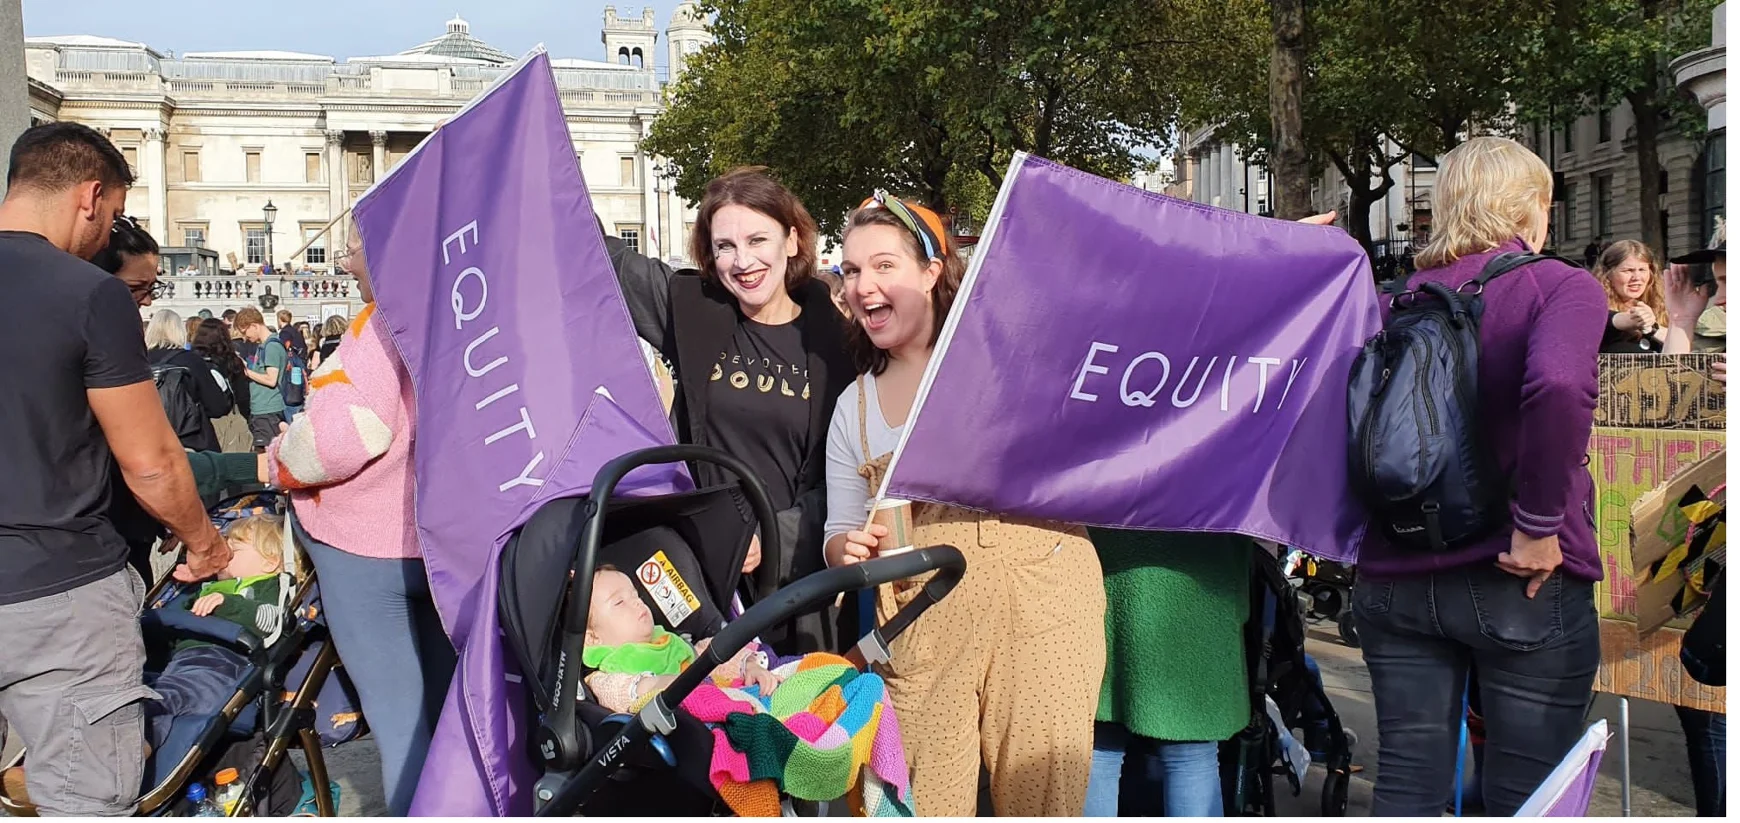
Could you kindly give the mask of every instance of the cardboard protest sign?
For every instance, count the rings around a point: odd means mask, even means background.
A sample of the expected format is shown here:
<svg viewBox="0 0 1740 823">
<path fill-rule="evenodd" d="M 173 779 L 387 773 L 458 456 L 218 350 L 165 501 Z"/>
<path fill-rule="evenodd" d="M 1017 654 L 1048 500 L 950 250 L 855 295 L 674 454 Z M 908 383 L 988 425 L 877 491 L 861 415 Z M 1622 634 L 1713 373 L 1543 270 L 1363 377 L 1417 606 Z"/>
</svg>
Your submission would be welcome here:
<svg viewBox="0 0 1740 823">
<path fill-rule="evenodd" d="M 1706 575 L 1705 560 L 1725 561 L 1725 529 L 1715 523 L 1713 532 L 1691 542 L 1695 523 L 1710 523 L 1722 505 L 1704 498 L 1726 480 L 1725 450 L 1718 451 L 1641 498 L 1632 506 L 1631 529 L 1631 571 L 1636 587 L 1639 633 L 1648 633 L 1666 624 L 1680 613 L 1688 613 L 1707 600 L 1706 587 L 1713 582 L 1713 573 Z"/>
<path fill-rule="evenodd" d="M 1720 466 L 1725 446 L 1726 406 L 1723 386 L 1707 378 L 1713 354 L 1690 355 L 1603 355 L 1600 366 L 1600 395 L 1589 450 L 1589 467 L 1595 483 L 1595 502 L 1589 515 L 1595 523 L 1605 577 L 1596 588 L 1596 603 L 1601 619 L 1602 661 L 1595 689 L 1617 695 L 1717 711 L 1724 709 L 1724 691 L 1699 684 L 1686 675 L 1678 659 L 1680 639 L 1690 618 L 1673 618 L 1669 603 L 1679 587 L 1670 581 L 1640 585 L 1636 572 L 1664 556 L 1655 528 L 1662 516 L 1657 503 L 1644 507 L 1640 527 L 1634 525 L 1633 510 L 1647 500 L 1660 499 L 1670 505 L 1679 499 L 1668 486 L 1711 481 L 1710 468 Z M 1639 636 L 1640 616 L 1648 633 Z"/>
<path fill-rule="evenodd" d="M 1642 637 L 1636 632 L 1636 624 L 1618 620 L 1600 620 L 1600 632 L 1602 655 L 1594 690 L 1635 699 L 1647 700 L 1717 712 L 1725 712 L 1725 689 L 1707 686 L 1693 680 L 1681 664 L 1678 657 L 1684 630 L 1664 628 Z"/>
<path fill-rule="evenodd" d="M 1631 511 L 1633 504 L 1653 490 L 1669 482 L 1675 476 L 1724 449 L 1725 435 L 1719 431 L 1627 429 L 1595 428 L 1591 438 L 1589 468 L 1595 481 L 1595 504 L 1592 512 L 1605 576 L 1597 585 L 1596 600 L 1600 617 L 1636 622 L 1636 584 L 1633 573 Z M 1670 624 L 1684 629 L 1687 620 Z"/>
</svg>

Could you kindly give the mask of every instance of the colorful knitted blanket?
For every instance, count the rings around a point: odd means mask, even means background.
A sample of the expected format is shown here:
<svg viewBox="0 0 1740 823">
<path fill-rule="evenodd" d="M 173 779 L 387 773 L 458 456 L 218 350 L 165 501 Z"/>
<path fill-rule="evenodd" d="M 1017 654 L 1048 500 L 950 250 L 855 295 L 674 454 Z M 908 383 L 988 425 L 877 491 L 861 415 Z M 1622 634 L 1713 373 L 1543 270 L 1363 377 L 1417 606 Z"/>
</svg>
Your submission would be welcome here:
<svg viewBox="0 0 1740 823">
<path fill-rule="evenodd" d="M 855 815 L 877 817 L 910 817 L 914 806 L 899 725 L 882 679 L 877 674 L 859 672 L 842 657 L 817 652 L 775 670 L 786 678 L 770 697 L 761 697 L 754 686 L 702 684 L 681 704 L 692 716 L 711 725 L 715 742 L 710 770 L 712 784 L 738 816 L 780 816 L 780 792 L 802 800 L 821 801 L 846 797 Z"/>
</svg>

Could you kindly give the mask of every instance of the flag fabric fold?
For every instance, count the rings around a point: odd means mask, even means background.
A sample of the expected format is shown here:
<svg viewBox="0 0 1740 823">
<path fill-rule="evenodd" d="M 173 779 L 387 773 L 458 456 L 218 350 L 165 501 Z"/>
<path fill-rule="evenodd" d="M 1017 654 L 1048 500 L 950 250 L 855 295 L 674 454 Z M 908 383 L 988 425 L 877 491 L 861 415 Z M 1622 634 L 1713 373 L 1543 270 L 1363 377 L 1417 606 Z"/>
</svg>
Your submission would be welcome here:
<svg viewBox="0 0 1740 823">
<path fill-rule="evenodd" d="M 546 53 L 530 54 L 393 168 L 354 206 L 379 312 L 412 379 L 418 416 L 414 458 L 416 531 L 437 609 L 461 658 L 413 806 L 414 814 L 473 815 L 529 814 L 524 791 L 529 770 L 518 702 L 525 699 L 502 648 L 495 606 L 496 560 L 503 542 L 544 500 L 584 493 L 601 464 L 627 451 L 674 441 L 601 239 Z M 656 493 L 687 487 L 680 466 L 638 472 L 624 492 Z"/>
<path fill-rule="evenodd" d="M 1609 738 L 1607 722 L 1603 719 L 1591 725 L 1584 735 L 1549 776 L 1516 813 L 1516 817 L 1586 817 L 1594 789 L 1599 766 Z"/>
<path fill-rule="evenodd" d="M 1353 357 L 1380 325 L 1375 287 L 1364 252 L 1344 231 L 1247 215 L 1157 195 L 1017 153 L 919 391 L 921 395 L 879 496 L 943 503 L 985 511 L 1112 528 L 1232 532 L 1275 541 L 1325 557 L 1351 560 L 1367 518 L 1348 488 L 1346 386 Z"/>
</svg>

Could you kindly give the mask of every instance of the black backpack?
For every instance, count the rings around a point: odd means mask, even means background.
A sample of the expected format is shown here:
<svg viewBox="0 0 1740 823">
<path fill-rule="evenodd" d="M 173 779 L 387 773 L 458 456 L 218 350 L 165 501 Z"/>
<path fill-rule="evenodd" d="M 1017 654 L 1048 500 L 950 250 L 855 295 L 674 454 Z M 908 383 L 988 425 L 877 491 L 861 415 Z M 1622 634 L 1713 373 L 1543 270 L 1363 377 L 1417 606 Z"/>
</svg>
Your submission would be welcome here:
<svg viewBox="0 0 1740 823">
<path fill-rule="evenodd" d="M 1388 539 L 1398 545 L 1437 553 L 1456 548 L 1493 533 L 1508 521 L 1509 479 L 1500 476 L 1482 439 L 1478 407 L 1479 327 L 1486 283 L 1526 264 L 1558 257 L 1507 252 L 1493 257 L 1477 277 L 1455 288 L 1428 282 L 1409 290 L 1404 278 L 1389 288 L 1392 312 L 1384 328 L 1364 345 L 1352 368 L 1348 395 L 1350 480 Z"/>
<path fill-rule="evenodd" d="M 184 445 L 201 441 L 206 423 L 205 412 L 197 398 L 193 374 L 184 367 L 165 362 L 151 366 L 154 382 L 162 404 L 171 426 Z"/>
<path fill-rule="evenodd" d="M 305 360 L 293 350 L 286 346 L 287 358 L 286 365 L 280 376 L 279 389 L 285 404 L 292 407 L 300 407 L 306 403 L 307 395 L 307 370 Z"/>
</svg>

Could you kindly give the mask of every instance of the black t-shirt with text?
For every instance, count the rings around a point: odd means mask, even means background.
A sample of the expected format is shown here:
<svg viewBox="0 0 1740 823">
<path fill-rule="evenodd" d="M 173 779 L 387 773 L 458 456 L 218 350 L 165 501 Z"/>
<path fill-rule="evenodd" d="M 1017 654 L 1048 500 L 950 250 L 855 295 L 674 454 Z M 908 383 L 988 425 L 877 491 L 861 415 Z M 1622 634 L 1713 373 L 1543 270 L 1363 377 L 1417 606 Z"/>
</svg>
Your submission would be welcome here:
<svg viewBox="0 0 1740 823">
<path fill-rule="evenodd" d="M 767 488 L 776 511 L 794 506 L 809 434 L 811 390 L 801 329 L 797 324 L 767 325 L 744 319 L 738 323 L 707 380 L 704 391 L 708 391 L 707 442 L 746 462 Z M 705 485 L 734 479 L 707 463 L 698 467 L 698 481 Z"/>
<path fill-rule="evenodd" d="M 120 387 L 150 381 L 138 311 L 125 284 L 105 272 L 54 247 L 43 237 L 29 233 L 0 231 L 0 349 L 13 354 L 0 359 L 0 606 L 66 592 L 121 570 L 128 549 L 109 517 L 112 454 L 87 400 L 86 390 Z"/>
</svg>

